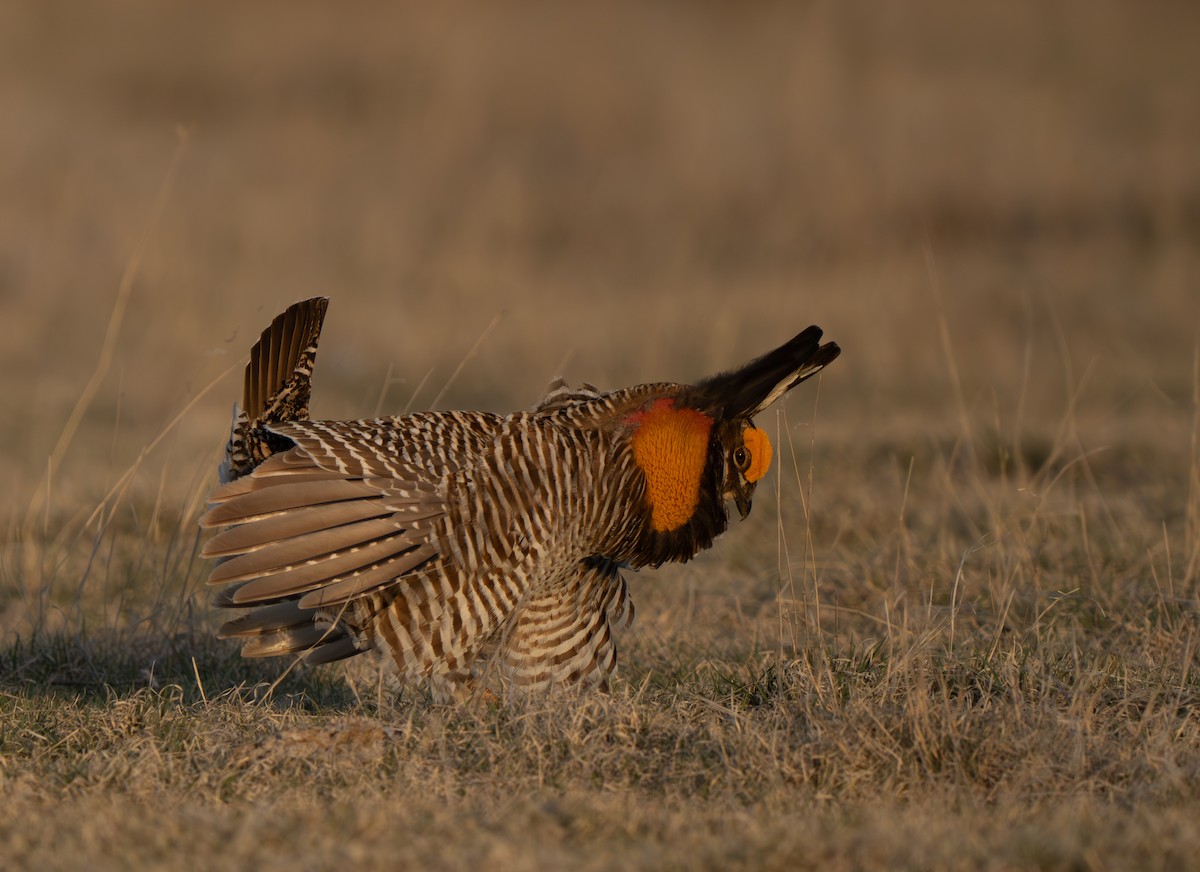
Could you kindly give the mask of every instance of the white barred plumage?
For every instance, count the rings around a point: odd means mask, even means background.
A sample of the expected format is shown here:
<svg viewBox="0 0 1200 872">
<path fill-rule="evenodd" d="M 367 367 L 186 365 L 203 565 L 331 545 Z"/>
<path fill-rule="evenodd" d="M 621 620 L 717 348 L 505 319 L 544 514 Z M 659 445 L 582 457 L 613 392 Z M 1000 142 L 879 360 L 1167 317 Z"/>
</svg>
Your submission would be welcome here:
<svg viewBox="0 0 1200 872">
<path fill-rule="evenodd" d="M 812 326 L 787 344 L 740 369 L 691 385 L 660 383 L 603 393 L 588 385 L 573 391 L 558 380 L 533 412 L 504 415 L 450 410 L 357 421 L 309 421 L 310 378 L 327 299 L 297 303 L 273 321 L 252 350 L 244 396 L 203 526 L 217 530 L 202 552 L 217 561 L 208 582 L 222 586 L 216 605 L 251 610 L 221 627 L 221 636 L 241 639 L 246 657 L 302 652 L 309 663 L 327 662 L 368 651 L 377 651 L 387 674 L 399 684 L 429 682 L 437 699 L 460 698 L 479 682 L 528 690 L 565 685 L 606 685 L 617 664 L 614 633 L 632 624 L 634 610 L 621 569 L 689 559 L 727 528 L 726 499 L 733 499 L 745 518 L 757 482 L 769 462 L 770 445 L 751 416 L 835 359 L 840 350 Z"/>
</svg>

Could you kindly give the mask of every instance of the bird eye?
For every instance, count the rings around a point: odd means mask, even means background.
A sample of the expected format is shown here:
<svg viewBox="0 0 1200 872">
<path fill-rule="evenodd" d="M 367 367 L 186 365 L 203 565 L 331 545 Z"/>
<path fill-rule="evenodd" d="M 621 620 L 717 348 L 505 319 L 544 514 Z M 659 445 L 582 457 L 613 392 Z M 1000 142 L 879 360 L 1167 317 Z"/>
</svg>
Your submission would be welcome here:
<svg viewBox="0 0 1200 872">
<path fill-rule="evenodd" d="M 744 472 L 748 469 L 750 461 L 750 454 L 744 446 L 740 446 L 735 449 L 733 456 L 734 464 L 739 471 Z"/>
</svg>

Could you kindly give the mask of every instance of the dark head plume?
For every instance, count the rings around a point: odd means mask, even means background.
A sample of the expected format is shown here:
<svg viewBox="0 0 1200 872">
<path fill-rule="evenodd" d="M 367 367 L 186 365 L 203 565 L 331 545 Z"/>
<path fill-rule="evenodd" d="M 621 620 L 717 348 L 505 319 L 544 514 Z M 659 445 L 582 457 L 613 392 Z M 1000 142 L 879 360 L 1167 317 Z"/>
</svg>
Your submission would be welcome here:
<svg viewBox="0 0 1200 872">
<path fill-rule="evenodd" d="M 780 347 L 738 368 L 703 380 L 692 386 L 687 395 L 688 404 L 718 420 L 752 417 L 769 406 L 798 384 L 816 374 L 840 354 L 839 346 L 832 342 L 821 345 L 822 330 L 814 324 Z"/>
</svg>

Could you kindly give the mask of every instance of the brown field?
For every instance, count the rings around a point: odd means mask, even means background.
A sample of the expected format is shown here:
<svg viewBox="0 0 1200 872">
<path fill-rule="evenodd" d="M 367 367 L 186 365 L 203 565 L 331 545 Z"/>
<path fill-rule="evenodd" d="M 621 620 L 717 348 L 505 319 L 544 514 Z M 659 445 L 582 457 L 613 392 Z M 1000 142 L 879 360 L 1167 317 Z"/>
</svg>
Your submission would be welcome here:
<svg viewBox="0 0 1200 872">
<path fill-rule="evenodd" d="M 0 6 L 0 483 L 9 497 L 0 508 L 0 856 L 8 869 L 453 868 L 1200 869 L 1200 6 L 1181 2 L 905 3 L 494 5 L 82 2 L 15 0 Z M 700 376 L 742 362 L 817 322 L 844 348 L 838 363 L 761 420 L 781 448 L 751 516 L 695 562 L 631 577 L 638 613 L 614 693 L 451 708 L 380 694 L 369 670 L 245 660 L 214 637 L 194 522 L 212 482 L 248 345 L 279 309 L 314 293 L 333 296 L 316 377 L 315 414 L 343 418 L 429 407 L 527 408 L 555 374 L 604 386 Z"/>
</svg>

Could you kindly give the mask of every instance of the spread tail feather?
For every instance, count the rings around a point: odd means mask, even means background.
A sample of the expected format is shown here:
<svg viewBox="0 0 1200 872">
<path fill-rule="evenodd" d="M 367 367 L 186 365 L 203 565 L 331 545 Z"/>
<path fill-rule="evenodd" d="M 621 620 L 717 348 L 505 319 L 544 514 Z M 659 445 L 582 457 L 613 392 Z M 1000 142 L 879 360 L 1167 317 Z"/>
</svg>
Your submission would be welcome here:
<svg viewBox="0 0 1200 872">
<path fill-rule="evenodd" d="M 690 404 L 718 420 L 754 416 L 774 403 L 795 386 L 816 374 L 840 354 L 839 346 L 832 342 L 821 345 L 822 330 L 814 324 L 785 344 L 737 369 L 708 378 L 694 385 L 690 393 Z"/>
<path fill-rule="evenodd" d="M 274 319 L 251 350 L 244 381 L 243 410 L 252 421 L 267 423 L 307 419 L 311 385 L 311 376 L 320 332 L 329 300 L 319 297 L 294 304 Z"/>
<path fill-rule="evenodd" d="M 328 298 L 317 297 L 294 304 L 275 318 L 252 349 L 245 373 L 242 408 L 236 411 L 225 459 L 220 468 L 221 481 L 226 483 L 244 475 L 274 452 L 263 425 L 307 419 L 311 388 L 311 378 L 319 336 L 328 304 Z"/>
</svg>

